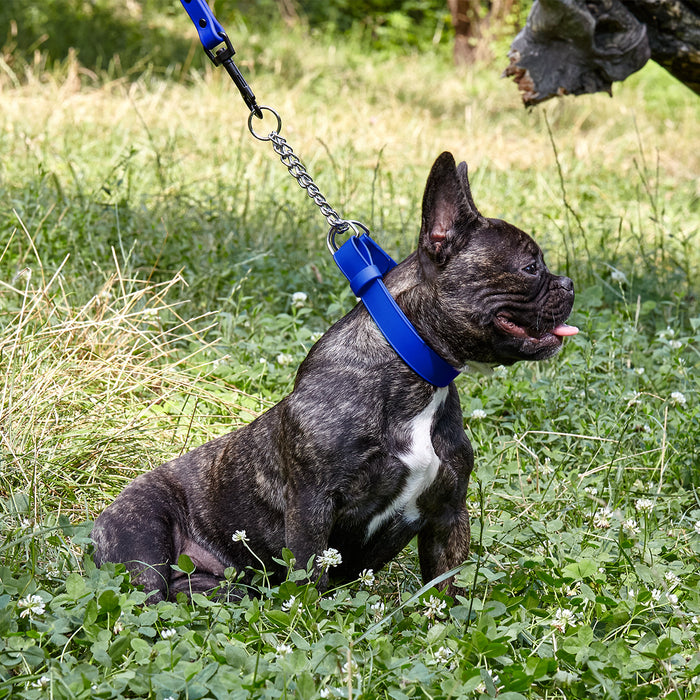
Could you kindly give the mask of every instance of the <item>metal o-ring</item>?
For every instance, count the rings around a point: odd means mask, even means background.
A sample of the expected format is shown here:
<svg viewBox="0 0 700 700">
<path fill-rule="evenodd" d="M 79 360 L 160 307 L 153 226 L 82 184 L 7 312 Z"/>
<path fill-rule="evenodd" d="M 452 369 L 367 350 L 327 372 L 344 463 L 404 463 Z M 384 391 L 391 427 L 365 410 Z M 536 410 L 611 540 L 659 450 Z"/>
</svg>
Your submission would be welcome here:
<svg viewBox="0 0 700 700">
<path fill-rule="evenodd" d="M 272 108 L 265 106 L 261 106 L 258 108 L 262 111 L 267 111 L 272 113 L 276 117 L 277 125 L 276 129 L 272 130 L 268 136 L 263 136 L 256 132 L 253 127 L 252 121 L 255 114 L 251 112 L 248 119 L 248 128 L 253 137 L 261 141 L 271 141 L 271 134 L 279 134 L 281 131 L 282 124 L 280 115 Z"/>
</svg>

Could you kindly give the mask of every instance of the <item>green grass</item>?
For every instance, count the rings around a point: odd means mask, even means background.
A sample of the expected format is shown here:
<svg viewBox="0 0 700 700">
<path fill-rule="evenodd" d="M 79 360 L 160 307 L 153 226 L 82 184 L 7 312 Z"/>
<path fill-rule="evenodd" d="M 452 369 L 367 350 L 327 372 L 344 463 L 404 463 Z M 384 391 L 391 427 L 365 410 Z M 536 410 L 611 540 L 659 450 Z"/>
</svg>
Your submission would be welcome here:
<svg viewBox="0 0 700 700">
<path fill-rule="evenodd" d="M 445 148 L 469 162 L 474 196 L 484 215 L 501 216 L 530 231 L 545 248 L 549 266 L 574 277 L 578 294 L 572 321 L 583 329 L 554 360 L 458 379 L 468 431 L 478 463 L 469 497 L 473 528 L 472 554 L 459 576 L 464 592 L 442 609 L 436 590 L 422 590 L 413 546 L 374 578 L 320 596 L 302 570 L 274 589 L 260 581 L 260 598 L 224 606 L 204 599 L 147 607 L 119 566 L 96 570 L 88 553 L 89 522 L 134 475 L 251 419 L 290 390 L 296 366 L 317 336 L 354 303 L 325 249 L 325 222 L 270 150 L 247 134 L 245 109 L 227 78 L 198 62 L 131 70 L 116 63 L 87 74 L 75 60 L 9 64 L 0 77 L 0 373 L 0 697 L 109 698 L 343 697 L 348 698 L 691 698 L 700 696 L 700 501 L 699 497 L 700 231 L 700 102 L 657 67 L 649 66 L 607 96 L 567 99 L 527 113 L 496 62 L 455 72 L 444 49 L 418 55 L 368 54 L 360 44 L 276 28 L 262 33 L 235 26 L 238 55 L 261 102 L 279 109 L 284 134 L 339 213 L 365 222 L 389 253 L 401 258 L 416 244 L 423 184 L 433 159 Z M 187 23 L 170 17 L 168 31 L 190 47 Z M 297 290 L 309 295 L 301 309 L 291 302 Z"/>
</svg>

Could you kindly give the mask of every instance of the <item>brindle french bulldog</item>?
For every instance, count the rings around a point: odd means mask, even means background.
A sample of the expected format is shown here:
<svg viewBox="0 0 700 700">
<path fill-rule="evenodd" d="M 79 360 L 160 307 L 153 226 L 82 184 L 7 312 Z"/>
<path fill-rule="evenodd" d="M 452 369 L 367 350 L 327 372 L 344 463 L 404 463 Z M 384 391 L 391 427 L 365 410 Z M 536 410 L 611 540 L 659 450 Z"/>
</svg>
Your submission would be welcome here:
<svg viewBox="0 0 700 700">
<path fill-rule="evenodd" d="M 361 302 L 315 344 L 299 368 L 292 393 L 254 421 L 136 478 L 98 518 L 92 534 L 96 562 L 124 562 L 137 582 L 153 593 L 149 600 L 173 599 L 178 592 L 210 592 L 219 585 L 228 566 L 240 571 L 261 566 L 248 545 L 273 577 L 286 573 L 274 560 L 288 547 L 301 566 L 331 546 L 340 552 L 343 562 L 331 570 L 332 580 L 351 581 L 364 569 L 379 570 L 417 535 L 422 578 L 426 582 L 462 563 L 468 555 L 470 532 L 466 493 L 474 456 L 463 427 L 463 417 L 456 387 L 437 388 L 415 374 L 390 347 Z M 575 298 L 571 279 L 548 272 L 540 249 L 527 234 L 504 221 L 482 217 L 472 201 L 465 162 L 456 167 L 452 155 L 444 152 L 435 162 L 426 185 L 418 250 L 385 275 L 386 286 L 422 338 L 456 369 L 472 363 L 511 364 L 516 361 L 549 359 L 561 348 L 562 338 L 577 332 L 565 323 Z M 190 578 L 170 568 L 184 552 L 197 567 Z M 320 589 L 328 586 L 329 570 L 316 563 Z M 233 534 L 244 529 L 248 542 L 234 541 Z"/>
</svg>

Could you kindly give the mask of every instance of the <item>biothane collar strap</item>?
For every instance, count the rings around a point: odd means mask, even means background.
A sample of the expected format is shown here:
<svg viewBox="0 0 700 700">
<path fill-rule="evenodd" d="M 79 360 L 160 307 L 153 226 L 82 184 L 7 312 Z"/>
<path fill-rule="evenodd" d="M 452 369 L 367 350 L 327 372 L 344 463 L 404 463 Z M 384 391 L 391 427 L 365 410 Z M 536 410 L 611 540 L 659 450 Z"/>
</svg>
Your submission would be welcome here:
<svg viewBox="0 0 700 700">
<path fill-rule="evenodd" d="M 382 280 L 383 275 L 396 265 L 395 261 L 365 233 L 351 236 L 333 255 L 336 264 L 348 280 L 354 294 L 361 299 L 373 319 L 388 342 L 407 365 L 421 377 L 434 386 L 444 387 L 450 384 L 460 372 L 447 362 L 428 346 L 396 303 Z"/>
</svg>

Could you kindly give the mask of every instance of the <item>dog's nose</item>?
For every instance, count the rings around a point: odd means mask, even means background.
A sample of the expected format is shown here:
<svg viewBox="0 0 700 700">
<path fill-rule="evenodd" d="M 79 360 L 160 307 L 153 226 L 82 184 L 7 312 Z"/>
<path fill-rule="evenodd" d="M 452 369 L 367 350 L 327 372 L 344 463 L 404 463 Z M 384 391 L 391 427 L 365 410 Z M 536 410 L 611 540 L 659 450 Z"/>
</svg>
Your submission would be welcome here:
<svg viewBox="0 0 700 700">
<path fill-rule="evenodd" d="M 574 288 L 574 283 L 570 278 L 563 276 L 559 277 L 559 284 L 565 291 L 573 292 Z"/>
</svg>

